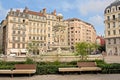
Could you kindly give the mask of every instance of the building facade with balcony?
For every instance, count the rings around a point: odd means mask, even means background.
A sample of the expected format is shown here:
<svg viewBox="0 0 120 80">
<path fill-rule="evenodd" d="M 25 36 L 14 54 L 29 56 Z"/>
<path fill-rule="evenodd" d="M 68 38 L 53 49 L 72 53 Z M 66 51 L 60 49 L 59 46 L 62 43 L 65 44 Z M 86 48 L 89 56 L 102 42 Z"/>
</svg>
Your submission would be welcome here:
<svg viewBox="0 0 120 80">
<path fill-rule="evenodd" d="M 55 43 L 54 35 L 55 35 L 53 30 L 53 26 L 55 26 L 59 23 L 62 23 L 60 24 L 64 25 L 63 20 L 62 18 L 60 22 L 58 18 L 57 17 L 56 10 L 55 10 L 51 13 L 46 13 L 46 9 L 45 8 L 39 12 L 32 11 L 25 7 L 26 8 L 22 11 L 18 10 L 15 11 L 11 9 L 8 13 L 6 17 L 6 19 L 1 22 L 0 32 L 1 36 L 0 37 L 1 41 L 0 43 L 3 50 L 3 53 L 6 55 L 12 54 L 16 54 L 17 56 L 22 55 L 26 55 L 28 52 L 27 48 L 29 43 L 31 43 L 38 47 L 34 50 L 31 52 L 34 54 L 40 54 L 42 52 L 47 52 L 48 50 L 52 50 L 51 46 L 57 43 Z M 66 40 L 64 40 L 63 43 L 67 44 Z"/>
<path fill-rule="evenodd" d="M 105 9 L 104 13 L 105 21 L 104 20 L 105 26 L 105 34 L 106 48 L 107 55 L 120 55 L 120 0 L 117 0 L 112 3 Z"/>
<path fill-rule="evenodd" d="M 83 21 L 77 18 L 70 18 L 72 19 L 68 19 L 64 21 L 68 26 L 68 44 L 72 47 L 70 48 L 74 48 L 75 44 L 75 43 L 82 42 L 86 42 L 95 43 L 96 39 L 96 31 L 94 27 L 92 27 L 94 26 L 89 23 Z"/>
</svg>

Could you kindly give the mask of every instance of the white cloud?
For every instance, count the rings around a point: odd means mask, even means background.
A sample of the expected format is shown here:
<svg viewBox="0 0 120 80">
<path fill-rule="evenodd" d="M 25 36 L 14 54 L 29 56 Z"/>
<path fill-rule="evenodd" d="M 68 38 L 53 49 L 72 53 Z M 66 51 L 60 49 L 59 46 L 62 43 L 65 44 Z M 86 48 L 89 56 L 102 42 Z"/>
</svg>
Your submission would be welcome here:
<svg viewBox="0 0 120 80">
<path fill-rule="evenodd" d="M 81 14 L 84 15 L 88 15 L 90 13 L 94 13 L 103 12 L 106 7 L 112 2 L 115 0 L 90 0 L 84 3 L 81 3 L 81 1 L 77 1 L 76 7 Z"/>
<path fill-rule="evenodd" d="M 93 24 L 95 25 L 99 25 L 103 24 L 104 18 L 103 17 L 99 15 L 96 15 L 91 17 L 87 20 L 89 21 Z"/>
<path fill-rule="evenodd" d="M 74 8 L 72 4 L 67 2 L 63 2 L 61 6 L 61 7 L 63 10 L 64 11 L 69 11 L 69 10 Z"/>
<path fill-rule="evenodd" d="M 92 24 L 93 24 L 97 32 L 97 34 L 101 35 L 104 34 L 104 21 L 103 23 L 104 19 L 103 16 L 97 15 L 91 17 L 87 20 Z"/>
</svg>

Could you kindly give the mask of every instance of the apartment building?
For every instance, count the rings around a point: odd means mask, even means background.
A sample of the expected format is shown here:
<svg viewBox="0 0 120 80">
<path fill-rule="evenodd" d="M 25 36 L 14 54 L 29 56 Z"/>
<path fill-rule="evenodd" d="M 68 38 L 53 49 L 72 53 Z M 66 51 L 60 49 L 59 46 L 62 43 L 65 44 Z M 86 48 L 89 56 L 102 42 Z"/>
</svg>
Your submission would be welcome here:
<svg viewBox="0 0 120 80">
<path fill-rule="evenodd" d="M 60 50 L 67 50 L 73 47 L 74 48 L 75 43 L 80 42 L 90 42 L 95 43 L 96 39 L 96 31 L 93 26 L 89 23 L 88 23 L 76 18 L 66 19 L 68 20 L 63 20 L 63 15 L 59 13 L 58 15 L 55 9 L 52 13 L 47 13 L 46 8 L 38 12 L 30 10 L 29 8 L 25 7 L 25 9 L 23 11 L 10 9 L 10 10 L 7 15 L 5 20 L 2 21 L 0 26 L 0 45 L 2 48 L 5 55 L 15 54 L 18 56 L 25 55 L 30 52 L 28 52 L 29 43 L 31 43 L 35 46 L 31 53 L 35 55 L 37 55 L 43 53 L 43 52 L 56 51 L 61 52 Z M 59 51 L 58 50 L 59 48 Z"/>
<path fill-rule="evenodd" d="M 72 19 L 68 19 L 64 21 L 68 26 L 68 44 L 72 47 L 70 48 L 74 48 L 75 44 L 75 43 L 80 42 L 86 42 L 95 43 L 96 37 L 96 31 L 94 27 L 92 27 L 94 26 L 89 23 L 83 21 L 77 18 L 70 18 Z"/>
<path fill-rule="evenodd" d="M 0 39 L 1 39 L 0 43 L 2 47 L 3 51 L 3 52 L 5 55 L 16 54 L 17 56 L 26 55 L 28 52 L 27 48 L 29 43 L 31 43 L 38 47 L 37 48 L 37 49 L 32 52 L 34 54 L 40 54 L 42 52 L 47 52 L 48 50 L 52 50 L 52 46 L 56 44 L 56 45 L 61 41 L 59 41 L 55 43 L 55 38 L 59 36 L 55 36 L 55 31 L 53 31 L 54 26 L 58 25 L 56 24 L 62 24 L 60 25 L 65 26 L 63 22 L 63 18 L 59 18 L 56 13 L 56 10 L 55 10 L 51 13 L 46 13 L 46 9 L 45 8 L 39 12 L 32 11 L 25 7 L 26 8 L 22 11 L 18 10 L 15 11 L 11 9 L 8 13 L 6 17 L 6 19 L 1 22 L 0 32 L 1 36 Z M 67 45 L 67 44 L 66 40 L 63 40 L 62 43 Z M 66 35 L 63 36 L 66 37 Z M 66 29 L 63 31 L 65 31 Z M 56 32 L 58 32 L 57 30 Z"/>
<path fill-rule="evenodd" d="M 117 0 L 112 3 L 107 7 L 106 8 L 104 14 L 105 20 L 104 24 L 105 22 L 105 35 L 106 45 L 106 49 L 107 55 L 120 55 L 120 0 Z"/>
</svg>

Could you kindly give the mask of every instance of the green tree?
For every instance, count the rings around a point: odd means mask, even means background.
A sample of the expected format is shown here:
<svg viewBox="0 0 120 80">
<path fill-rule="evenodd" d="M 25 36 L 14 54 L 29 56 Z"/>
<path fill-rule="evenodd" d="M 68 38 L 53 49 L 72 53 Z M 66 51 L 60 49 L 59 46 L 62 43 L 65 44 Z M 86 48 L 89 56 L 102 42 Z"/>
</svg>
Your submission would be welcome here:
<svg viewBox="0 0 120 80">
<path fill-rule="evenodd" d="M 37 47 L 38 42 L 36 42 L 32 41 L 28 43 L 26 48 L 27 48 L 28 51 L 27 56 L 28 57 L 30 58 L 33 53 L 34 55 L 34 57 L 39 49 L 38 45 Z"/>
<path fill-rule="evenodd" d="M 80 42 L 82 43 L 76 43 L 75 48 L 76 52 L 75 55 L 77 55 L 81 57 L 81 60 L 85 60 L 87 56 L 88 52 L 87 53 L 88 47 L 88 43 L 84 42 Z"/>
<path fill-rule="evenodd" d="M 100 52 L 105 51 L 106 51 L 106 49 L 105 45 L 102 45 L 98 47 L 98 49 Z"/>
<path fill-rule="evenodd" d="M 28 52 L 27 55 L 29 59 L 31 56 L 31 54 L 35 54 L 31 57 L 35 60 L 34 61 L 37 59 L 38 55 L 39 55 L 39 56 L 42 61 L 42 57 L 43 55 L 38 52 L 40 51 L 42 47 L 41 48 L 38 44 L 43 42 L 37 41 L 32 41 L 28 43 L 26 49 L 27 47 Z M 42 53 L 42 52 L 41 51 L 41 53 Z"/>
</svg>

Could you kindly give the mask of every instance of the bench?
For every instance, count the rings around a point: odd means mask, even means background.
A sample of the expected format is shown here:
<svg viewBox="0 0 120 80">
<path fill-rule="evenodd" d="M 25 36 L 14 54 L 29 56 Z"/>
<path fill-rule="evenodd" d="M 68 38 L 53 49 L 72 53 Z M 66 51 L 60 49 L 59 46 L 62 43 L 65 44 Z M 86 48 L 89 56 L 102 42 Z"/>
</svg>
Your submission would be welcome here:
<svg viewBox="0 0 120 80">
<path fill-rule="evenodd" d="M 58 71 L 63 73 L 66 72 L 80 72 L 81 73 L 83 71 L 101 71 L 101 68 L 97 67 L 96 63 L 94 62 L 77 62 L 77 67 L 72 67 L 62 68 L 58 68 Z"/>
<path fill-rule="evenodd" d="M 36 65 L 34 64 L 15 64 L 15 69 L 11 70 L 0 70 L 0 74 L 10 74 L 11 76 L 12 78 L 14 74 L 29 74 L 29 77 L 32 73 L 33 75 L 36 71 Z"/>
<path fill-rule="evenodd" d="M 96 62 L 77 62 L 77 66 L 81 69 L 81 73 L 83 71 L 101 71 L 101 68 L 99 66 L 98 68 Z"/>
</svg>

